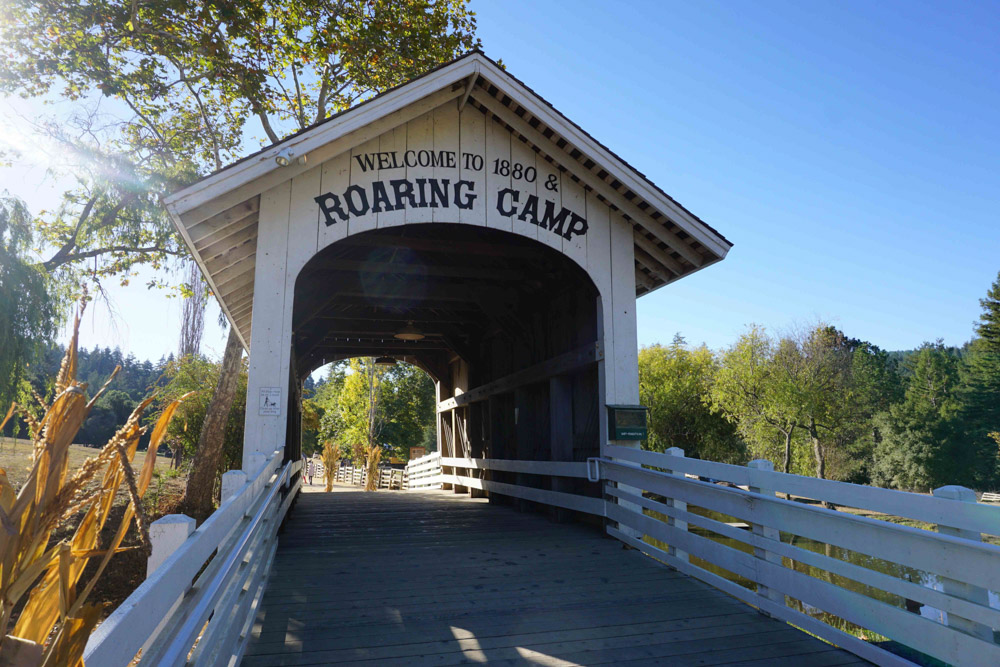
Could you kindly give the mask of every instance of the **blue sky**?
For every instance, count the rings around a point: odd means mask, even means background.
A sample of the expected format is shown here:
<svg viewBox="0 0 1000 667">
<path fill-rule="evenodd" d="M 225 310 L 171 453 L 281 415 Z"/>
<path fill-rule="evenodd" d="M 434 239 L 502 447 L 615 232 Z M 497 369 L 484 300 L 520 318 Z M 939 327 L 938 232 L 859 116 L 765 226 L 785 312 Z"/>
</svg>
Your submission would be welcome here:
<svg viewBox="0 0 1000 667">
<path fill-rule="evenodd" d="M 952 345 L 967 341 L 980 311 L 978 305 L 1000 268 L 1000 3 L 850 2 L 531 2 L 480 0 L 472 2 L 486 54 L 503 60 L 509 70 L 734 243 L 727 260 L 639 300 L 639 344 L 669 341 L 675 332 L 716 349 L 730 345 L 750 322 L 778 330 L 823 319 L 887 349 L 909 348 L 940 337 Z M 118 345 L 142 358 L 155 358 L 176 348 L 180 307 L 136 285 L 111 294 L 120 313 L 112 331 L 107 314 L 95 308 L 84 342 Z M 0 171 L 0 187 L 22 192 L 30 204 L 45 198 L 36 185 L 43 171 L 20 168 Z M 221 353 L 225 339 L 211 326 L 205 340 L 209 352 Z"/>
</svg>

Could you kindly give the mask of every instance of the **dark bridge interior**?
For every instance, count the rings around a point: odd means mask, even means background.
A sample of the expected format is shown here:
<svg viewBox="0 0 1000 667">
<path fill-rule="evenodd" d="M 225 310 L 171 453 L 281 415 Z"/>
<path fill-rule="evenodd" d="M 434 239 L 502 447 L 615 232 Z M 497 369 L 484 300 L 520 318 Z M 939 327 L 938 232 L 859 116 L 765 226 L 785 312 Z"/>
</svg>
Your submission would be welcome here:
<svg viewBox="0 0 1000 667">
<path fill-rule="evenodd" d="M 293 386 L 299 386 L 308 374 L 325 363 L 357 356 L 389 356 L 421 366 L 438 384 L 438 401 L 489 384 L 478 399 L 443 413 L 439 421 L 439 446 L 445 455 L 532 460 L 581 461 L 598 454 L 598 371 L 594 351 L 599 340 L 600 304 L 596 288 L 586 272 L 560 252 L 542 243 L 496 229 L 454 224 L 421 224 L 387 228 L 354 235 L 335 243 L 316 255 L 302 270 L 296 282 L 293 322 Z M 396 335 L 410 326 L 424 336 L 418 340 L 399 340 Z"/>
</svg>

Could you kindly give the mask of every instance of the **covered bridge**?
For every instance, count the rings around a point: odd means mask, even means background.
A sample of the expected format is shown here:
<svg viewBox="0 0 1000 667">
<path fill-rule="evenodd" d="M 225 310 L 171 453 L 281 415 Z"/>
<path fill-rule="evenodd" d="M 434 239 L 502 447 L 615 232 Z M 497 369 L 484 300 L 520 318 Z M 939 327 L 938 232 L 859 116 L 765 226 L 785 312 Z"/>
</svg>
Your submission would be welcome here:
<svg viewBox="0 0 1000 667">
<path fill-rule="evenodd" d="M 982 542 L 982 534 L 1000 536 L 1000 512 L 961 487 L 942 487 L 929 496 L 775 473 L 769 460 L 734 466 L 638 449 L 642 420 L 623 407 L 639 403 L 635 299 L 726 257 L 730 243 L 482 53 L 473 52 L 220 171 L 169 197 L 166 206 L 250 356 L 243 469 L 224 474 L 222 505 L 195 531 L 193 519 L 172 515 L 154 523 L 154 549 L 146 582 L 102 624 L 87 646 L 87 665 L 143 664 L 454 664 L 463 662 L 566 665 L 607 663 L 844 665 L 870 660 L 882 664 L 1000 664 L 1000 547 Z M 303 379 L 326 362 L 358 356 L 388 356 L 418 365 L 436 381 L 438 451 L 409 464 L 409 486 L 436 490 L 305 494 L 288 522 L 285 518 L 300 489 L 299 412 Z M 499 503 L 585 521 L 561 524 Z M 819 502 L 860 509 L 864 514 L 833 511 Z M 885 515 L 905 518 L 918 527 L 885 521 Z"/>
</svg>

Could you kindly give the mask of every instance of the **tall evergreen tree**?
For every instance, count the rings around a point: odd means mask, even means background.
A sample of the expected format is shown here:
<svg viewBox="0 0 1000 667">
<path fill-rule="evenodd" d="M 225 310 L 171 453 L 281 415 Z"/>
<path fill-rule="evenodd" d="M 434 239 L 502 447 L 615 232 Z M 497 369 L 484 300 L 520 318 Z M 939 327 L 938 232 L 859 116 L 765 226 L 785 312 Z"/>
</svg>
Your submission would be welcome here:
<svg viewBox="0 0 1000 667">
<path fill-rule="evenodd" d="M 952 483 L 967 483 L 968 471 L 961 453 L 963 439 L 958 416 L 960 389 L 957 358 L 939 342 L 923 344 L 918 351 L 906 360 L 911 377 L 903 402 L 876 416 L 874 423 L 881 436 L 875 450 L 872 474 L 873 482 L 880 486 L 925 492 L 942 485 Z"/>
<path fill-rule="evenodd" d="M 977 337 L 972 344 L 962 366 L 962 377 L 964 386 L 962 415 L 966 430 L 967 445 L 964 454 L 974 466 L 971 476 L 972 483 L 982 488 L 1000 483 L 1000 458 L 996 441 L 989 435 L 1000 430 L 1000 272 L 984 298 L 979 301 L 983 311 L 975 328 Z"/>
</svg>

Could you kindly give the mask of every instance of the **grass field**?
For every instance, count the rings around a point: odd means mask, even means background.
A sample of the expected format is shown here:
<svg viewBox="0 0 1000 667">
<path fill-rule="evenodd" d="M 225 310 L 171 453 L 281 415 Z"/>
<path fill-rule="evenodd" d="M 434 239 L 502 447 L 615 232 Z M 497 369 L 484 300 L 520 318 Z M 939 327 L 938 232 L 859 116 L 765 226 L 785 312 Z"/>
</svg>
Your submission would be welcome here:
<svg viewBox="0 0 1000 667">
<path fill-rule="evenodd" d="M 31 442 L 26 439 L 0 437 L 0 467 L 6 471 L 9 480 L 17 491 L 27 478 L 31 463 Z M 69 472 L 73 471 L 80 467 L 86 459 L 97 455 L 100 449 L 81 445 L 71 445 L 69 457 Z M 170 460 L 162 456 L 156 463 L 156 471 L 162 475 L 170 471 Z M 135 456 L 133 463 L 134 469 L 138 472 L 144 464 L 146 452 L 140 450 Z"/>
</svg>

